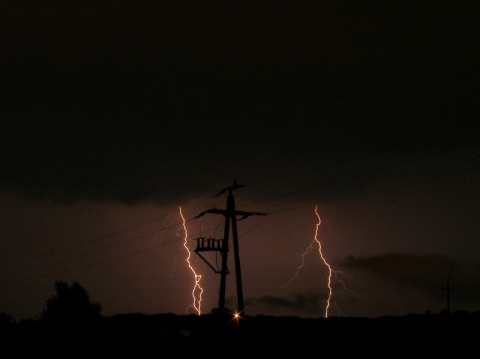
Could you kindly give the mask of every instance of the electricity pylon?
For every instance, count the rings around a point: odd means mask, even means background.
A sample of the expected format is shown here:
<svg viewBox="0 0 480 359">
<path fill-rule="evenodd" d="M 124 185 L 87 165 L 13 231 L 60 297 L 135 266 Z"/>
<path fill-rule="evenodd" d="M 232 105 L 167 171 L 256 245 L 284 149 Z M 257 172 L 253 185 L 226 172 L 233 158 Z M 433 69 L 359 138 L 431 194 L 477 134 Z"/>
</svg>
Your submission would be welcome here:
<svg viewBox="0 0 480 359">
<path fill-rule="evenodd" d="M 233 185 L 225 188 L 215 196 L 228 192 L 226 204 L 226 209 L 211 209 L 204 211 L 194 218 L 198 218 L 208 213 L 216 214 L 220 214 L 225 217 L 224 236 L 222 239 L 208 238 L 202 237 L 196 238 L 197 244 L 195 251 L 205 263 L 217 273 L 221 274 L 219 298 L 218 308 L 221 312 L 225 312 L 226 277 L 229 272 L 228 270 L 227 263 L 229 248 L 229 243 L 230 229 L 232 234 L 234 254 L 237 292 L 237 306 L 238 304 L 237 314 L 244 315 L 244 305 L 239 249 L 237 227 L 237 216 L 241 216 L 241 220 L 253 215 L 266 215 L 265 213 L 259 212 L 253 212 L 239 211 L 235 209 L 235 204 L 233 191 L 244 186 L 237 184 L 236 179 Z M 205 251 L 215 251 L 220 252 L 222 261 L 220 272 L 204 258 L 200 253 Z"/>
<path fill-rule="evenodd" d="M 450 298 L 451 290 L 455 289 L 453 288 L 455 287 L 450 286 L 449 282 L 449 278 L 447 276 L 447 284 L 446 288 L 441 288 L 442 290 L 446 290 L 447 294 L 447 303 L 446 314 L 449 315 L 451 311 L 450 302 Z"/>
</svg>

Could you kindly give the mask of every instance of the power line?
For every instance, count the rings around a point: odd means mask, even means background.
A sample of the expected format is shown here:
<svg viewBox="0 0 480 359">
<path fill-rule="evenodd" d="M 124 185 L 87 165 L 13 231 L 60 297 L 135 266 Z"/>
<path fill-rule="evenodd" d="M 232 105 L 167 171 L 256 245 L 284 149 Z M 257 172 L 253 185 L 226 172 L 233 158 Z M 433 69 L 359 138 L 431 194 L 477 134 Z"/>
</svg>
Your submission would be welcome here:
<svg viewBox="0 0 480 359">
<path fill-rule="evenodd" d="M 293 195 L 318 189 L 325 186 L 330 186 L 357 179 L 418 161 L 426 160 L 434 156 L 451 151 L 459 147 L 455 147 L 436 152 L 433 154 L 423 156 L 386 166 L 378 170 L 370 171 L 357 175 L 312 187 L 297 190 L 253 202 L 243 206 L 244 207 L 255 204 L 269 202 L 281 198 L 289 197 Z M 377 189 L 369 191 L 322 201 L 315 201 L 321 204 L 337 202 L 369 195 L 377 193 L 396 189 L 439 178 L 450 176 L 479 168 L 480 164 L 444 173 L 427 176 L 423 178 Z M 155 217 L 151 219 L 87 241 L 70 246 L 51 251 L 35 256 L 30 257 L 14 262 L 17 263 L 42 258 L 54 254 L 71 250 L 93 243 L 100 241 L 159 220 L 171 215 L 171 213 Z M 91 255 L 114 248 L 126 245 L 177 225 L 176 224 L 163 227 L 159 229 L 140 236 L 133 237 L 126 241 L 69 258 L 64 260 L 33 268 L 15 274 L 13 275 L 23 274 L 60 264 L 70 262 L 76 259 Z M 269 212 L 273 215 L 278 213 L 296 210 L 310 206 L 311 204 L 308 205 L 291 207 L 280 210 Z M 222 193 L 218 193 L 217 195 L 204 198 L 189 206 L 190 207 L 203 203 L 216 197 Z M 137 251 L 110 259 L 113 260 L 142 252 L 149 249 L 156 248 L 160 246 L 153 246 L 141 251 Z M 177 243 L 177 241 L 170 241 L 159 245 L 162 246 Z M 96 262 L 94 265 L 110 261 L 109 259 L 104 261 Z M 298 171 L 284 175 L 284 177 L 298 173 Z M 306 172 L 319 166 L 301 171 Z M 476 141 L 461 147 L 476 143 Z M 195 217 L 188 220 L 189 221 L 196 219 Z"/>
</svg>

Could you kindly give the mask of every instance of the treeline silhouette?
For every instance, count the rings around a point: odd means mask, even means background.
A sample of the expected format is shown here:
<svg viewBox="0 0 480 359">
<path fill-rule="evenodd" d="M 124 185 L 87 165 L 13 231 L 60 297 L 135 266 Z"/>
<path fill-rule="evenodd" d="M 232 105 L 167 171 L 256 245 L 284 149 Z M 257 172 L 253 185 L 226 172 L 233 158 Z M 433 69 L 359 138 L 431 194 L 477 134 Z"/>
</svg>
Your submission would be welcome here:
<svg viewBox="0 0 480 359">
<path fill-rule="evenodd" d="M 40 317 L 16 322 L 8 313 L 0 313 L 0 340 L 4 343 L 3 348 L 13 349 L 16 354 L 29 353 L 54 355 L 64 353 L 59 348 L 68 348 L 76 354 L 107 353 L 138 354 L 166 353 L 165 350 L 176 350 L 178 355 L 187 353 L 198 354 L 223 349 L 233 350 L 230 354 L 246 354 L 264 351 L 285 355 L 285 350 L 303 352 L 354 354 L 405 355 L 419 352 L 444 354 L 448 352 L 457 353 L 477 350 L 478 328 L 480 321 L 480 312 L 471 313 L 463 312 L 416 315 L 412 314 L 396 317 L 364 318 L 360 317 L 303 318 L 292 316 L 267 316 L 261 315 L 236 318 L 228 311 L 221 312 L 216 310 L 209 314 L 199 315 L 153 314 L 131 313 L 108 316 L 101 315 L 102 306 L 98 303 L 91 301 L 88 293 L 77 281 L 70 285 L 58 280 L 55 284 L 56 294 L 47 300 Z"/>
</svg>

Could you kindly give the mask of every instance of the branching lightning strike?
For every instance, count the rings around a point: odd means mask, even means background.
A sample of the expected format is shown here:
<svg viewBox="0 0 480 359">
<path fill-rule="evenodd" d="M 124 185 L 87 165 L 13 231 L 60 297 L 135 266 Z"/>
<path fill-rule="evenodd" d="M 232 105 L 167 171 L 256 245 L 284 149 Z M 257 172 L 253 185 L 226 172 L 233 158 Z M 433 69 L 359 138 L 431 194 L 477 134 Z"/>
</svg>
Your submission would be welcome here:
<svg viewBox="0 0 480 359">
<path fill-rule="evenodd" d="M 327 304 L 325 310 L 325 318 L 329 317 L 328 316 L 328 313 L 332 296 L 332 287 L 331 283 L 332 277 L 332 268 L 330 265 L 323 256 L 322 245 L 318 238 L 318 234 L 319 228 L 322 222 L 319 214 L 318 213 L 317 206 L 315 206 L 315 215 L 317 216 L 318 222 L 316 226 L 314 239 L 316 243 L 317 241 L 319 254 L 326 267 L 328 268 L 328 280 L 327 284 L 328 288 L 328 295 Z"/>
<path fill-rule="evenodd" d="M 179 212 L 182 219 L 182 223 L 184 232 L 184 241 L 183 245 L 187 252 L 187 256 L 186 260 L 187 264 L 194 276 L 195 284 L 192 290 L 192 294 L 193 302 L 191 306 L 195 309 L 199 316 L 201 314 L 201 305 L 202 299 L 203 289 L 200 284 L 202 276 L 197 274 L 190 262 L 191 253 L 188 247 L 187 243 L 188 235 L 188 231 L 186 225 L 186 221 L 183 215 L 181 207 L 180 206 Z"/>
<path fill-rule="evenodd" d="M 322 244 L 318 238 L 318 234 L 321 223 L 322 223 L 321 218 L 318 212 L 318 206 L 315 206 L 315 214 L 318 220 L 317 225 L 316 223 L 314 238 L 310 244 L 306 249 L 301 255 L 302 262 L 300 266 L 298 266 L 296 272 L 288 281 L 285 285 L 286 286 L 298 276 L 300 271 L 305 265 L 305 258 L 313 249 L 315 242 L 318 246 L 318 251 L 321 259 L 327 268 L 328 270 L 328 282 L 327 280 L 328 294 L 327 303 L 325 309 L 325 318 L 328 318 L 329 311 L 331 304 L 333 292 L 332 285 L 332 275 L 334 271 L 331 266 L 324 257 L 322 249 Z"/>
</svg>

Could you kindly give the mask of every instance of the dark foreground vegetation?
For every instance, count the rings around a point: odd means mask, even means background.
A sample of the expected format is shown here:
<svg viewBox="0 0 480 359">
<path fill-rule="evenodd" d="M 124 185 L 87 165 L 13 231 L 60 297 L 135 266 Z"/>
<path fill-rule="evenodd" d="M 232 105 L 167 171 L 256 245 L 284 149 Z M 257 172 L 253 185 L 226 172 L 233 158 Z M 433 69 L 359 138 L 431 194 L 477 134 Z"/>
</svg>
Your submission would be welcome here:
<svg viewBox="0 0 480 359">
<path fill-rule="evenodd" d="M 25 354 L 33 354 L 37 357 L 57 357 L 109 355 L 118 354 L 124 356 L 131 355 L 136 358 L 157 355 L 183 357 L 187 354 L 236 357 L 257 354 L 291 356 L 292 354 L 321 356 L 328 355 L 366 355 L 378 357 L 403 357 L 421 354 L 439 355 L 452 354 L 458 357 L 476 355 L 479 345 L 480 312 L 473 313 L 433 314 L 372 318 L 348 317 L 312 318 L 261 316 L 248 316 L 236 319 L 229 312 L 217 312 L 203 315 L 147 314 L 135 313 L 106 316 L 100 314 L 101 306 L 90 301 L 85 290 L 75 282 L 71 287 L 59 281 L 56 285 L 57 295 L 49 300 L 40 318 L 17 322 L 5 313 L 0 313 L 0 338 L 3 350 L 16 357 Z"/>
<path fill-rule="evenodd" d="M 314 351 L 343 354 L 375 354 L 402 355 L 424 353 L 438 354 L 453 353 L 459 354 L 478 351 L 480 314 L 426 315 L 409 315 L 404 317 L 348 318 L 340 317 L 309 319 L 294 317 L 280 317 L 258 316 L 235 319 L 226 314 L 190 315 L 158 314 L 154 315 L 134 314 L 123 314 L 109 317 L 100 317 L 90 323 L 52 323 L 42 320 L 23 321 L 19 323 L 2 323 L 1 340 L 14 348 L 16 354 L 33 351 L 52 354 L 59 353 L 60 348 L 69 347 L 68 351 L 83 354 L 99 351 L 129 353 L 160 353 L 173 350 L 179 355 L 195 352 L 205 353 L 227 350 L 232 354 L 265 352 L 282 354 L 283 351 L 303 353 Z"/>
</svg>

